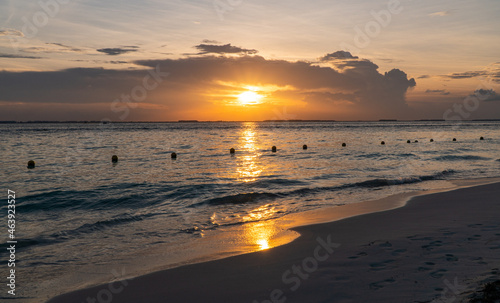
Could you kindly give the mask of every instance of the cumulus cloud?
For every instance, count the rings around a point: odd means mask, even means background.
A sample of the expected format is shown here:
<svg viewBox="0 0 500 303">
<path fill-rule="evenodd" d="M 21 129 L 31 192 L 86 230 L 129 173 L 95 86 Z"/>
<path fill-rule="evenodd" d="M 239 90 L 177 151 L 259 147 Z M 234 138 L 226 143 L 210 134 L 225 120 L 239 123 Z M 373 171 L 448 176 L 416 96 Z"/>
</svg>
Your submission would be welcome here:
<svg viewBox="0 0 500 303">
<path fill-rule="evenodd" d="M 130 94 L 133 89 L 144 85 L 144 77 L 156 69 L 169 74 L 154 90 L 150 91 L 142 104 L 157 105 L 169 111 L 155 110 L 133 110 L 127 119 L 147 120 L 151 119 L 164 120 L 193 119 L 219 120 L 237 116 L 244 119 L 241 109 L 235 105 L 235 96 L 250 86 L 262 89 L 265 96 L 263 106 L 248 119 L 276 119 L 275 111 L 287 106 L 289 112 L 301 119 L 378 119 L 390 116 L 404 117 L 409 111 L 406 102 L 406 91 L 417 84 L 414 79 L 409 79 L 406 73 L 397 69 L 381 74 L 377 65 L 367 60 L 352 60 L 347 68 L 340 70 L 329 67 L 319 66 L 309 62 L 266 59 L 260 56 L 246 56 L 205 56 L 159 60 L 143 60 L 132 62 L 144 68 L 131 70 L 117 70 L 86 68 L 79 68 L 47 72 L 0 72 L 0 102 L 19 102 L 41 107 L 45 104 L 51 104 L 51 115 L 62 115 L 63 110 L 79 104 L 95 108 L 93 119 L 105 117 L 117 119 L 118 115 L 110 109 L 110 104 L 122 95 Z M 150 85 L 153 78 L 148 79 Z"/>
<path fill-rule="evenodd" d="M 474 96 L 476 97 L 480 100 L 485 101 L 500 101 L 500 95 L 496 93 L 493 89 L 485 90 L 487 89 L 481 89 L 474 91 L 474 94 L 470 96 Z"/>
<path fill-rule="evenodd" d="M 126 53 L 132 52 L 136 52 L 138 47 L 134 46 L 135 47 L 132 47 L 128 46 L 130 47 L 116 48 L 107 48 L 97 49 L 98 52 L 104 53 L 104 54 L 113 56 L 120 55 Z"/>
<path fill-rule="evenodd" d="M 233 46 L 230 44 L 221 45 L 209 44 L 199 44 L 194 47 L 200 51 L 198 54 L 208 54 L 212 53 L 217 54 L 256 54 L 258 51 L 254 49 L 247 49 L 235 46 Z"/>
<path fill-rule="evenodd" d="M 449 95 L 450 93 L 451 92 L 444 90 L 432 90 L 428 89 L 424 92 L 428 94 L 432 94 Z"/>
<path fill-rule="evenodd" d="M 13 29 L 0 29 L 0 36 L 11 36 L 24 37 L 24 33 L 21 31 Z"/>
<path fill-rule="evenodd" d="M 342 51 L 337 51 L 333 53 L 330 53 L 320 58 L 320 61 L 325 62 L 326 62 L 334 60 L 355 59 L 357 59 L 360 57 L 354 56 L 349 52 L 345 51 L 340 50 Z"/>
</svg>

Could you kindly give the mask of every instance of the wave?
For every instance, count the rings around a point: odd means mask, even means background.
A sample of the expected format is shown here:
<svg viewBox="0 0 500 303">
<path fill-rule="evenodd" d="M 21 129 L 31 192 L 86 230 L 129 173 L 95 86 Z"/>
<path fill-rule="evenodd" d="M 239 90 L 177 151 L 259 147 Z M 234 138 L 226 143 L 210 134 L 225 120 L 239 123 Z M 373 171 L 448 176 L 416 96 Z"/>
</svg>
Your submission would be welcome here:
<svg viewBox="0 0 500 303">
<path fill-rule="evenodd" d="M 380 153 L 373 153 L 371 154 L 367 154 L 357 155 L 356 158 L 365 158 L 370 159 L 380 157 L 384 155 Z"/>
<path fill-rule="evenodd" d="M 140 183 L 122 183 L 114 185 L 97 187 L 93 190 L 68 190 L 64 191 L 60 190 L 56 190 L 25 196 L 22 200 L 27 202 L 17 204 L 17 207 L 20 211 L 26 213 L 40 211 L 70 210 L 74 209 L 97 210 L 120 208 L 135 208 L 147 206 L 163 202 L 164 194 L 168 196 L 168 190 L 173 188 L 163 184 L 161 188 L 164 193 L 162 196 L 158 188 L 154 189 L 151 185 Z"/>
<path fill-rule="evenodd" d="M 240 204 L 257 202 L 268 201 L 274 200 L 282 196 L 281 195 L 272 193 L 268 193 L 264 192 L 265 193 L 245 193 L 233 195 L 210 199 L 194 205 L 207 204 L 212 205 L 235 204 Z"/>
<path fill-rule="evenodd" d="M 454 161 L 473 160 L 491 160 L 491 158 L 481 157 L 482 156 L 468 155 L 444 155 L 446 156 L 442 156 L 434 158 L 434 160 L 443 161 Z"/>
<path fill-rule="evenodd" d="M 139 215 L 133 216 L 127 215 L 106 220 L 97 221 L 93 223 L 86 223 L 74 229 L 64 230 L 48 235 L 44 235 L 29 239 L 18 239 L 18 243 L 16 245 L 16 250 L 22 250 L 34 246 L 38 247 L 46 245 L 50 245 L 63 242 L 72 239 L 78 238 L 85 234 L 89 234 L 106 229 L 133 222 L 138 222 L 153 216 L 155 214 L 147 214 L 143 215 Z M 7 251 L 1 246 L 5 246 L 8 244 L 1 244 L 0 248 L 2 252 Z"/>
<path fill-rule="evenodd" d="M 377 178 L 364 181 L 333 186 L 321 187 L 305 187 L 285 192 L 261 192 L 241 193 L 214 198 L 191 205 L 190 207 L 194 207 L 202 205 L 242 204 L 276 200 L 276 199 L 294 196 L 302 197 L 321 193 L 327 191 L 337 191 L 356 188 L 364 188 L 369 189 L 390 186 L 409 184 L 427 181 L 438 180 L 442 180 L 447 176 L 455 173 L 455 170 L 445 170 L 438 173 L 428 175 L 407 177 L 394 179 Z"/>
<path fill-rule="evenodd" d="M 83 234 L 87 234 L 124 224 L 131 222 L 136 222 L 141 221 L 149 217 L 155 216 L 153 214 L 144 214 L 146 215 L 124 216 L 118 217 L 107 220 L 98 221 L 93 223 L 86 223 L 75 229 L 61 231 L 54 234 L 50 235 L 50 237 L 56 239 L 63 240 L 76 237 Z"/>
</svg>

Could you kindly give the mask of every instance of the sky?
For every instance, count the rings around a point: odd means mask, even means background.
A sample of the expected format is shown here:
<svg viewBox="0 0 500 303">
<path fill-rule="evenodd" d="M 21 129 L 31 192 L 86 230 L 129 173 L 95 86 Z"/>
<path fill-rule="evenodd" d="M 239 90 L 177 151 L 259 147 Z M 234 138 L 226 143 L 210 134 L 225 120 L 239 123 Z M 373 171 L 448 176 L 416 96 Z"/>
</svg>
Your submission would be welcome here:
<svg viewBox="0 0 500 303">
<path fill-rule="evenodd" d="M 168 121 L 185 120 L 218 121 L 309 119 L 343 120 L 414 119 L 500 119 L 500 2 L 496 0 L 461 1 L 399 0 L 380 1 L 368 0 L 277 0 L 272 2 L 261 0 L 142 0 L 42 0 L 38 1 L 2 0 L 0 4 L 0 120 L 31 121 L 35 120 L 80 121 L 84 120 L 139 121 Z"/>
</svg>

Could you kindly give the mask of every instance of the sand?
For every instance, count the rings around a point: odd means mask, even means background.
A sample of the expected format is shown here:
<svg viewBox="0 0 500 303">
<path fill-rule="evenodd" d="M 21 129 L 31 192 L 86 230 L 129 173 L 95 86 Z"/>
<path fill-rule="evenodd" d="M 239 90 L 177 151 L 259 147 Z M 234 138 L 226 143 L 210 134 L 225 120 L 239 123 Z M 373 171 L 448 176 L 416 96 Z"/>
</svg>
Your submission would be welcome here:
<svg viewBox="0 0 500 303">
<path fill-rule="evenodd" d="M 400 208 L 357 216 L 329 223 L 311 225 L 293 228 L 302 235 L 291 243 L 271 249 L 209 262 L 184 266 L 154 273 L 123 281 L 119 281 L 62 295 L 47 301 L 51 303 L 68 302 L 111 302 L 115 303 L 162 302 L 237 302 L 258 303 L 281 302 L 460 302 L 485 282 L 499 279 L 500 272 L 500 183 L 495 183 L 416 197 Z"/>
</svg>

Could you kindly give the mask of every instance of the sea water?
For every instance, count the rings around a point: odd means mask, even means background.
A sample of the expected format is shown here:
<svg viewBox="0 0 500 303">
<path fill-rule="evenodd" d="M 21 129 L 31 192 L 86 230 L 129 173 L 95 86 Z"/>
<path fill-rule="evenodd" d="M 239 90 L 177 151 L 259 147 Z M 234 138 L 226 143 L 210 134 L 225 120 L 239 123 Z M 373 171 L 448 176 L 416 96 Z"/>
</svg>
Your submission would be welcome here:
<svg viewBox="0 0 500 303">
<path fill-rule="evenodd" d="M 54 295 L 80 287 L 203 259 L 205 252 L 196 245 L 208 236 L 230 232 L 232 227 L 265 222 L 294 213 L 381 198 L 394 194 L 439 188 L 450 180 L 498 177 L 500 166 L 500 121 L 336 122 L 297 122 L 120 123 L 22 123 L 0 124 L 0 187 L 4 193 L 0 209 L 5 239 L 7 239 L 7 190 L 16 191 L 16 255 L 17 297 L 20 302 L 40 302 Z M 214 243 L 209 258 L 217 257 L 217 250 L 229 254 L 225 246 L 242 247 L 236 238 L 232 243 Z M 6 244 L 2 244 L 0 256 L 3 261 L 8 257 Z M 35 169 L 26 169 L 28 159 L 36 162 Z M 118 163 L 111 163 L 111 155 L 118 155 Z M 268 246 L 257 242 L 255 251 Z M 248 248 L 240 248 L 236 253 L 244 253 Z M 171 159 L 171 152 L 177 153 L 177 159 Z M 271 146 L 277 146 L 277 151 L 272 153 Z M 230 148 L 235 148 L 235 154 L 230 154 Z M 9 297 L 2 292 L 1 298 Z"/>
</svg>

